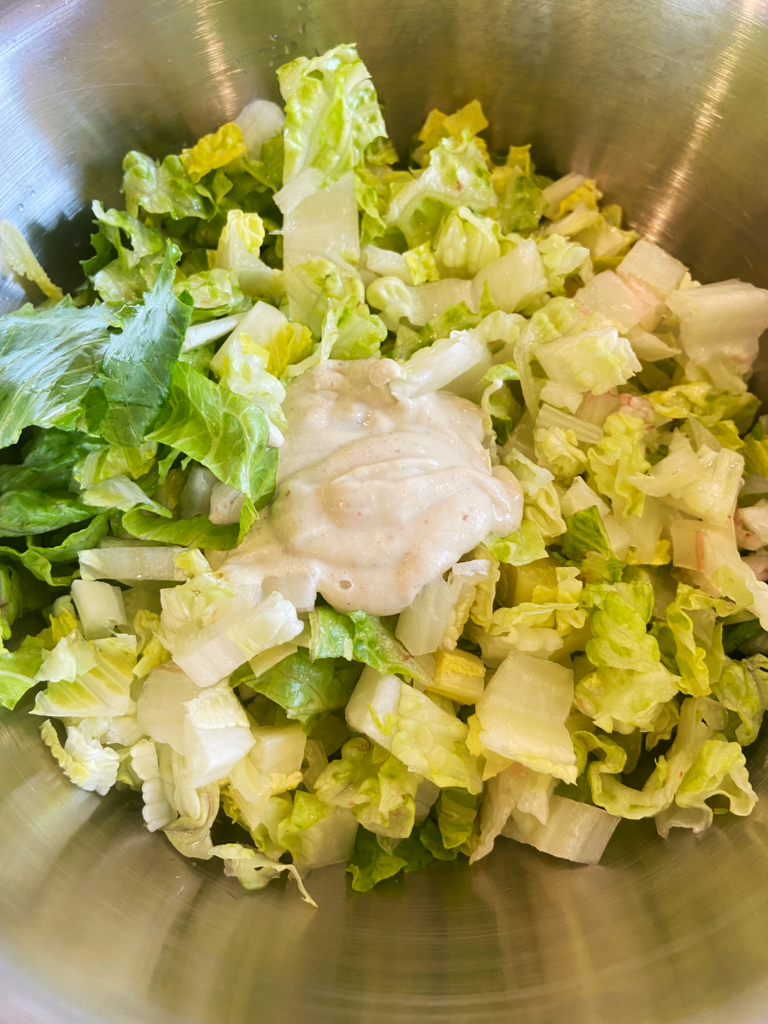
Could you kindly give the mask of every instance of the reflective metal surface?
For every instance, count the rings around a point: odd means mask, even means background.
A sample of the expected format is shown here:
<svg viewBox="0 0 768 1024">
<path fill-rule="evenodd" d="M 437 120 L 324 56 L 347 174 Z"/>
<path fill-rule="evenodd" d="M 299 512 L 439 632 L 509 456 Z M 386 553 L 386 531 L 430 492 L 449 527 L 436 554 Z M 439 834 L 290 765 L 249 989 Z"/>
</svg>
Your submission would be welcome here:
<svg viewBox="0 0 768 1024">
<path fill-rule="evenodd" d="M 621 824 L 600 868 L 570 867 L 507 841 L 473 870 L 452 863 L 387 883 L 368 895 L 352 893 L 340 868 L 321 870 L 310 881 L 320 909 L 314 912 L 278 882 L 261 894 L 246 894 L 212 866 L 190 864 L 142 828 L 140 816 L 118 796 L 104 800 L 73 789 L 55 770 L 31 718 L 0 713 L 0 1020 L 5 1024 L 172 1021 L 199 1024 L 559 1024 L 754 1024 L 768 1020 L 768 778 L 765 740 L 752 749 L 753 780 L 763 799 L 750 819 L 723 819 L 702 838 L 680 833 L 663 843 L 649 823 Z M 0 213 L 23 227 L 56 279 L 74 285 L 70 246 L 84 257 L 91 197 L 117 198 L 120 158 L 130 146 L 154 152 L 190 141 L 230 117 L 253 95 L 275 96 L 274 69 L 286 59 L 355 38 L 373 73 L 401 146 L 433 105 L 448 109 L 477 95 L 491 117 L 494 145 L 530 141 L 544 171 L 589 170 L 637 228 L 667 245 L 705 281 L 734 275 L 768 285 L 768 3 L 763 0 L 296 0 L 4 0 L 0 8 Z M 0 306 L 16 304 L 21 295 L 5 284 Z"/>
</svg>

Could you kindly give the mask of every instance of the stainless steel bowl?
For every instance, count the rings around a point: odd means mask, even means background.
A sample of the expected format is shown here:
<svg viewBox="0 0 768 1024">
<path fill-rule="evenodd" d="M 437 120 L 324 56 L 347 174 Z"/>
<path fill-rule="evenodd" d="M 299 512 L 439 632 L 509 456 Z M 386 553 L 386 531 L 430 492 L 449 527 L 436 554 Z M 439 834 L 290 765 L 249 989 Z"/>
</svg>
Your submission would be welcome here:
<svg viewBox="0 0 768 1024">
<path fill-rule="evenodd" d="M 651 823 L 622 823 L 600 867 L 573 867 L 507 841 L 475 868 L 449 863 L 357 895 L 348 888 L 342 868 L 322 870 L 310 879 L 317 912 L 277 883 L 261 894 L 247 894 L 213 867 L 189 863 L 142 827 L 141 817 L 119 795 L 103 800 L 70 787 L 39 742 L 35 719 L 0 713 L 0 1019 L 3 1023 L 176 1021 L 200 1024 L 626 1024 L 737 1023 L 768 1021 L 768 777 L 765 740 L 752 747 L 751 772 L 762 801 L 749 819 L 723 818 L 702 837 L 679 833 L 662 843 Z M 544 171 L 590 171 L 637 229 L 666 245 L 704 281 L 736 276 L 768 285 L 768 2 L 762 0 L 438 0 L 3 0 L 0 11 L 0 214 L 19 223 L 59 282 L 76 285 L 71 256 L 85 257 L 91 198 L 117 199 L 120 159 L 129 147 L 155 153 L 189 142 L 231 117 L 253 96 L 275 96 L 274 69 L 289 58 L 353 39 L 373 72 L 396 141 L 402 146 L 432 106 L 448 109 L 477 96 L 491 117 L 493 145 L 531 141 Z M 5 282 L 0 307 L 11 308 L 22 296 Z"/>
</svg>

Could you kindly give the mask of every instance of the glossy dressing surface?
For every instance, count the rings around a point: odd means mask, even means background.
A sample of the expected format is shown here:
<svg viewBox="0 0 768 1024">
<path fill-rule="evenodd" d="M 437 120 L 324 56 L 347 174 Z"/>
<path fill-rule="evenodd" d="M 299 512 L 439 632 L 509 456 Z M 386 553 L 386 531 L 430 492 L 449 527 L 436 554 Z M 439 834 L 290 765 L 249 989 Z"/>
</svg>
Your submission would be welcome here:
<svg viewBox="0 0 768 1024">
<path fill-rule="evenodd" d="M 480 407 L 454 395 L 440 392 L 405 401 L 393 397 L 387 383 L 375 385 L 370 378 L 378 359 L 330 362 L 308 371 L 289 385 L 284 408 L 288 425 L 278 467 L 278 491 L 271 506 L 221 568 L 226 579 L 245 584 L 260 584 L 265 577 L 306 570 L 315 578 L 320 593 L 338 610 L 387 615 L 399 613 L 424 585 L 449 568 L 491 532 L 504 537 L 519 527 L 522 511 L 522 491 L 511 473 L 502 466 L 492 473 L 488 451 L 482 447 L 483 427 Z"/>
<path fill-rule="evenodd" d="M 71 787 L 40 742 L 36 719 L 0 711 L 0 1022 L 9 1024 L 598 1024 L 765 1024 L 768 1014 L 768 745 L 764 737 L 751 748 L 749 772 L 761 801 L 748 819 L 724 818 L 700 838 L 686 832 L 661 841 L 652 823 L 621 823 L 599 867 L 571 866 L 508 841 L 471 871 L 457 861 L 386 883 L 367 895 L 352 892 L 340 866 L 312 876 L 315 912 L 282 882 L 250 895 L 212 866 L 191 864 L 142 827 L 140 812 L 118 796 L 103 799 Z M 490 119 L 492 147 L 529 142 L 544 173 L 590 172 L 610 200 L 623 204 L 631 224 L 669 249 L 704 282 L 736 277 L 768 286 L 768 4 L 763 0 L 320 0 L 130 0 L 5 0 L 0 11 L 0 213 L 23 228 L 55 280 L 70 288 L 79 283 L 72 257 L 85 258 L 92 198 L 119 203 L 120 161 L 130 147 L 156 154 L 185 145 L 233 116 L 254 96 L 275 97 L 274 69 L 286 60 L 356 39 L 386 107 L 386 117 L 401 150 L 433 105 L 449 111 L 477 96 Z M 20 302 L 22 292 L 2 282 L 0 308 Z"/>
</svg>

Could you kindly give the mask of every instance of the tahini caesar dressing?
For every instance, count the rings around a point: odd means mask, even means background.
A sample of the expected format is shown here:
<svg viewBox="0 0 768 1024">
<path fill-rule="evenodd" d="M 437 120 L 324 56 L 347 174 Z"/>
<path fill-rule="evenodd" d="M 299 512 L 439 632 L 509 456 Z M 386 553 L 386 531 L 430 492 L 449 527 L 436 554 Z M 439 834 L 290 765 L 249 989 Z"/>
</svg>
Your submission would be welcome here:
<svg viewBox="0 0 768 1024">
<path fill-rule="evenodd" d="M 290 385 L 283 408 L 289 424 L 280 452 L 277 495 L 240 546 L 223 562 L 222 573 L 231 583 L 257 585 L 267 578 L 309 571 L 325 600 L 341 611 L 361 610 L 378 616 L 398 613 L 413 600 L 418 591 L 491 533 L 507 535 L 520 526 L 523 502 L 519 483 L 505 467 L 492 468 L 483 441 L 482 411 L 471 402 L 442 391 L 407 401 L 394 398 L 386 382 L 376 386 L 378 360 L 329 361 L 305 373 Z"/>
</svg>

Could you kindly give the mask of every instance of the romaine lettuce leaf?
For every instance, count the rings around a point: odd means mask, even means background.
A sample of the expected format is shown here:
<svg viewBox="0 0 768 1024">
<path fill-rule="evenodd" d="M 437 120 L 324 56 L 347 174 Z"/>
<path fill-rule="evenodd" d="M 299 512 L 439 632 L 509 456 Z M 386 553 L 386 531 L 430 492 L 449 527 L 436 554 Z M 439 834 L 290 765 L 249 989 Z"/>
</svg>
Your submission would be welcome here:
<svg viewBox="0 0 768 1024">
<path fill-rule="evenodd" d="M 581 863 L 597 864 L 620 819 L 596 807 L 553 794 L 551 801 L 551 815 L 545 826 L 532 815 L 513 810 L 509 821 L 501 834 L 530 845 L 553 856 Z"/>
<path fill-rule="evenodd" d="M 250 847 L 235 843 L 214 846 L 210 851 L 211 855 L 221 858 L 224 862 L 224 874 L 236 878 L 246 890 L 257 890 L 264 887 L 281 873 L 286 872 L 295 880 L 299 888 L 303 901 L 314 907 L 318 906 L 309 894 L 295 865 L 274 860 Z"/>
<path fill-rule="evenodd" d="M 349 617 L 354 625 L 353 653 L 355 658 L 381 673 L 398 673 L 427 686 L 432 680 L 401 643 L 395 639 L 378 618 L 361 611 L 351 613 Z"/>
<path fill-rule="evenodd" d="M 493 184 L 498 196 L 499 220 L 503 230 L 507 232 L 519 232 L 527 234 L 537 228 L 547 206 L 547 202 L 540 187 L 537 183 L 530 157 L 530 146 L 516 147 L 510 146 L 505 165 L 493 169 L 492 176 Z"/>
<path fill-rule="evenodd" d="M 331 711 L 345 706 L 354 687 L 354 681 L 335 671 L 335 660 L 328 658 L 310 661 L 307 651 L 300 649 L 248 684 L 251 688 L 268 697 L 284 709 L 289 718 L 301 722 L 308 733 Z"/>
<path fill-rule="evenodd" d="M 437 109 L 431 110 L 417 136 L 422 145 L 415 149 L 413 156 L 414 160 L 423 167 L 428 161 L 428 155 L 442 139 L 450 137 L 459 140 L 466 129 L 475 137 L 487 127 L 489 123 L 483 112 L 480 101 L 474 100 L 448 116 Z M 487 147 L 483 140 L 474 138 L 482 153 L 487 156 Z"/>
<path fill-rule="evenodd" d="M 281 821 L 277 828 L 278 841 L 290 852 L 299 871 L 303 875 L 316 868 L 348 860 L 352 856 L 358 825 L 357 821 L 348 809 L 326 804 L 314 794 L 298 790 L 295 794 L 291 813 Z"/>
<path fill-rule="evenodd" d="M 465 205 L 448 213 L 444 219 L 434 240 L 434 256 L 445 277 L 474 278 L 481 268 L 497 259 L 514 244 L 509 242 L 502 248 L 501 230 L 498 222 L 490 217 L 482 217 L 475 214 Z"/>
<path fill-rule="evenodd" d="M 759 688 L 754 675 L 743 663 L 725 658 L 725 664 L 717 679 L 712 681 L 712 689 L 719 702 L 738 716 L 742 723 L 735 728 L 735 737 L 738 744 L 745 746 L 754 742 L 758 735 L 762 721 L 764 708 Z"/>
<path fill-rule="evenodd" d="M 579 710 L 593 719 L 598 727 L 609 733 L 615 728 L 625 731 L 636 728 L 646 732 L 656 731 L 660 715 L 664 715 L 664 707 L 679 690 L 681 679 L 672 673 L 659 661 L 647 671 L 635 671 L 604 666 L 582 677 L 575 686 L 575 703 Z"/>
<path fill-rule="evenodd" d="M 72 477 L 83 489 L 118 475 L 127 476 L 135 480 L 149 472 L 155 462 L 157 454 L 157 443 L 149 441 L 136 446 L 109 445 L 92 451 L 79 461 L 73 468 Z"/>
<path fill-rule="evenodd" d="M 246 399 L 214 383 L 187 364 L 177 362 L 172 373 L 169 400 L 150 438 L 180 450 L 211 470 L 220 480 L 250 497 L 257 509 L 263 507 L 271 498 L 274 491 L 277 460 L 276 449 L 266 449 L 269 431 L 267 418 L 263 410 Z"/>
<path fill-rule="evenodd" d="M 689 514 L 716 523 L 724 523 L 733 515 L 744 469 L 744 456 L 723 446 L 717 451 L 702 444 L 694 453 L 689 439 L 680 431 L 675 431 L 669 444 L 668 454 L 654 465 L 647 474 L 633 476 L 629 482 L 643 492 L 661 499 L 664 503 Z"/>
<path fill-rule="evenodd" d="M 28 306 L 0 318 L 0 447 L 5 447 L 17 441 L 23 428 L 32 424 L 47 427 L 57 425 L 65 429 L 85 428 L 84 401 L 98 370 L 110 340 L 109 328 L 117 325 L 114 313 L 99 305 L 78 309 L 67 299 L 56 306 L 38 311 Z"/>
<path fill-rule="evenodd" d="M 48 547 L 38 546 L 31 544 L 31 537 L 27 539 L 28 548 L 22 552 L 6 547 L 0 548 L 0 556 L 17 560 L 37 578 L 51 586 L 69 586 L 72 574 L 76 572 L 75 568 L 66 569 L 62 577 L 52 577 L 52 565 L 76 561 L 79 551 L 94 547 L 108 533 L 109 523 L 107 514 L 98 514 L 86 526 L 69 534 L 62 543 Z"/>
<path fill-rule="evenodd" d="M 366 147 L 377 139 L 387 135 L 375 89 L 366 68 L 353 45 L 340 45 L 315 58 L 300 57 L 278 69 L 278 81 L 285 104 L 283 189 L 276 200 L 283 212 L 288 213 L 306 196 L 335 182 L 362 163 Z"/>
<path fill-rule="evenodd" d="M 724 727 L 727 721 L 727 710 L 708 697 L 686 698 L 682 705 L 677 733 L 669 750 L 658 758 L 655 769 L 641 790 L 632 789 L 608 773 L 590 771 L 590 784 L 594 803 L 618 816 L 635 819 L 653 816 L 669 808 L 675 798 L 675 794 L 707 742 L 716 730 Z"/>
<path fill-rule="evenodd" d="M 566 531 L 566 524 L 561 514 L 559 496 L 555 486 L 553 474 L 529 459 L 515 447 L 511 446 L 507 449 L 502 462 L 515 476 L 520 484 L 524 497 L 524 520 L 536 525 L 545 541 L 561 535 Z"/>
<path fill-rule="evenodd" d="M 233 333 L 211 362 L 210 368 L 219 376 L 222 385 L 232 391 L 245 397 L 263 409 L 272 424 L 283 430 L 288 426 L 281 408 L 285 395 L 285 388 L 275 376 L 265 369 L 271 355 L 249 335 L 241 331 Z"/>
<path fill-rule="evenodd" d="M 461 786 L 474 793 L 480 792 L 482 787 L 478 759 L 469 752 L 466 742 L 468 727 L 453 714 L 437 704 L 439 697 L 432 699 L 393 675 L 382 675 L 369 667 L 365 669 L 346 708 L 347 721 L 352 729 L 365 735 L 395 755 L 411 769 L 440 787 Z"/>
<path fill-rule="evenodd" d="M 175 155 L 168 156 L 159 164 L 144 154 L 131 150 L 123 160 L 123 179 L 122 190 L 125 196 L 128 212 L 136 217 L 140 208 L 151 214 L 167 214 L 176 221 L 189 217 L 207 219 L 213 215 L 213 205 L 210 195 L 204 188 L 196 186 L 187 173 L 179 157 Z"/>
<path fill-rule="evenodd" d="M 614 511 L 626 518 L 636 515 L 642 515 L 645 495 L 631 480 L 632 476 L 645 473 L 651 467 L 645 456 L 643 440 L 646 424 L 638 417 L 622 413 L 609 415 L 603 426 L 604 435 L 601 441 L 588 451 L 589 468 L 597 490 L 611 499 Z"/>
<path fill-rule="evenodd" d="M 200 788 L 196 795 L 197 812 L 194 816 L 190 813 L 183 814 L 163 829 L 170 842 L 178 852 L 187 857 L 202 860 L 209 860 L 213 854 L 213 845 L 210 834 L 212 825 L 216 818 L 220 804 L 220 789 L 215 782 Z"/>
<path fill-rule="evenodd" d="M 409 872 L 422 869 L 432 862 L 433 855 L 415 833 L 407 839 L 400 840 L 391 852 L 378 843 L 377 836 L 364 828 L 360 828 L 357 833 L 353 855 L 346 869 L 352 876 L 352 888 L 359 892 L 367 892 L 379 882 L 392 877 L 402 870 Z"/>
<path fill-rule="evenodd" d="M 551 473 L 562 485 L 568 485 L 577 476 L 587 469 L 587 457 L 578 445 L 578 439 L 572 430 L 554 426 L 544 429 L 534 429 L 534 449 L 538 462 Z"/>
<path fill-rule="evenodd" d="M 445 213 L 451 209 L 463 206 L 476 213 L 483 213 L 495 204 L 495 197 L 489 172 L 484 157 L 470 131 L 465 129 L 458 140 L 452 137 L 444 138 L 430 151 L 428 167 L 397 190 L 390 203 L 386 219 L 387 226 L 400 228 L 406 238 L 410 249 L 431 241 Z"/>
<path fill-rule="evenodd" d="M 563 552 L 567 557 L 575 559 L 583 559 L 590 551 L 607 558 L 613 558 L 613 553 L 602 517 L 597 506 L 590 506 L 565 516 L 566 530 L 562 538 L 562 546 Z"/>
<path fill-rule="evenodd" d="M 80 499 L 85 505 L 100 509 L 115 509 L 126 512 L 135 508 L 145 509 L 166 518 L 170 518 L 172 513 L 167 507 L 149 498 L 143 489 L 134 481 L 123 475 L 117 475 L 90 486 L 82 492 Z"/>
<path fill-rule="evenodd" d="M 46 297 L 55 301 L 61 301 L 63 297 L 62 289 L 54 284 L 35 256 L 26 240 L 16 227 L 8 221 L 0 220 L 0 276 L 12 273 L 23 283 L 28 282 L 37 285 Z"/>
<path fill-rule="evenodd" d="M 470 854 L 479 840 L 478 812 L 481 804 L 482 794 L 471 794 L 466 789 L 451 787 L 442 789 L 436 806 L 438 827 L 446 850 L 458 849 L 464 853 Z"/>
<path fill-rule="evenodd" d="M 71 496 L 56 496 L 36 490 L 9 490 L 0 496 L 0 537 L 16 537 L 41 534 L 92 518 L 95 513 L 94 508 L 86 506 L 79 498 Z"/>
<path fill-rule="evenodd" d="M 84 434 L 51 428 L 42 431 L 28 444 L 24 446 L 24 457 L 21 463 L 0 466 L 0 492 L 8 490 L 28 490 L 51 491 L 68 489 L 76 465 L 92 456 L 97 456 L 104 448 L 104 442 L 100 439 Z"/>
<path fill-rule="evenodd" d="M 185 293 L 178 299 L 173 292 L 174 268 L 179 252 L 169 245 L 155 285 L 144 302 L 129 316 L 123 310 L 123 331 L 110 340 L 100 370 L 89 391 L 87 402 L 87 416 L 89 431 L 100 434 L 108 441 L 122 445 L 140 445 L 156 420 L 160 409 L 168 395 L 172 369 L 178 358 L 191 314 L 191 306 Z"/>
<path fill-rule="evenodd" d="M 573 673 L 559 665 L 513 650 L 496 671 L 477 702 L 474 727 L 470 718 L 470 750 L 479 754 L 484 749 L 520 763 L 536 771 L 552 775 L 571 783 L 577 781 L 576 760 L 571 739 L 564 723 L 573 701 Z"/>
<path fill-rule="evenodd" d="M 97 739 L 92 737 L 88 722 L 67 726 L 67 739 L 63 748 L 50 720 L 46 720 L 41 727 L 41 734 L 44 742 L 68 778 L 83 790 L 100 793 L 103 797 L 116 782 L 119 763 L 119 754 L 110 747 L 104 747 Z"/>
<path fill-rule="evenodd" d="M 23 568 L 0 564 L 0 651 L 2 651 L 2 640 L 10 640 L 13 623 L 27 611 L 44 608 L 51 601 L 45 588 Z"/>
<path fill-rule="evenodd" d="M 84 641 L 76 631 L 60 639 L 52 651 L 44 653 L 42 665 L 37 674 L 37 680 L 49 680 L 46 689 L 37 695 L 33 714 L 64 718 L 88 718 L 122 716 L 128 714 L 132 706 L 131 689 L 137 657 L 136 637 L 124 634 L 100 640 Z"/>
<path fill-rule="evenodd" d="M 181 163 L 193 182 L 197 182 L 212 170 L 224 166 L 245 153 L 246 147 L 242 132 L 238 124 L 228 121 L 215 132 L 202 137 L 193 147 L 183 150 L 180 156 Z"/>
<path fill-rule="evenodd" d="M 377 834 L 394 838 L 404 838 L 411 834 L 415 817 L 415 794 L 422 777 L 409 769 L 392 754 L 361 736 L 347 741 L 342 748 L 341 758 L 330 762 L 315 782 L 314 789 L 317 796 L 327 803 L 350 809 L 359 823 L 366 829 Z"/>
<path fill-rule="evenodd" d="M 35 677 L 41 666 L 44 647 L 43 642 L 40 638 L 27 636 L 14 653 L 0 648 L 0 705 L 12 710 L 24 694 L 36 684 Z"/>
<path fill-rule="evenodd" d="M 229 550 L 238 544 L 239 528 L 238 523 L 214 525 L 207 515 L 199 515 L 186 519 L 173 520 L 159 519 L 144 515 L 141 509 L 133 509 L 122 516 L 122 526 L 131 536 L 140 539 L 187 547 L 202 548 L 217 550 Z"/>
<path fill-rule="evenodd" d="M 619 335 L 615 326 L 570 335 L 539 345 L 535 350 L 535 355 L 548 380 L 541 393 L 542 399 L 559 408 L 565 407 L 575 414 L 584 391 L 599 396 L 624 383 L 641 370 L 641 365 L 635 356 L 628 341 Z"/>
<path fill-rule="evenodd" d="M 577 243 L 570 241 L 558 234 L 553 234 L 546 238 L 537 240 L 537 246 L 543 264 L 548 286 L 548 291 L 554 295 L 565 295 L 565 280 L 575 273 L 589 256 L 589 250 Z"/>
<path fill-rule="evenodd" d="M 584 588 L 582 602 L 584 607 L 592 610 L 590 621 L 592 636 L 586 646 L 587 656 L 596 667 L 605 667 L 644 672 L 652 671 L 658 664 L 660 655 L 657 640 L 645 631 L 653 610 L 654 596 L 653 587 L 647 582 L 629 583 L 618 582 L 613 584 L 601 583 L 591 584 Z"/>
<path fill-rule="evenodd" d="M 310 632 L 309 655 L 311 660 L 341 657 L 349 660 L 353 659 L 354 625 L 349 618 L 328 606 L 319 606 L 309 613 Z"/>
</svg>

